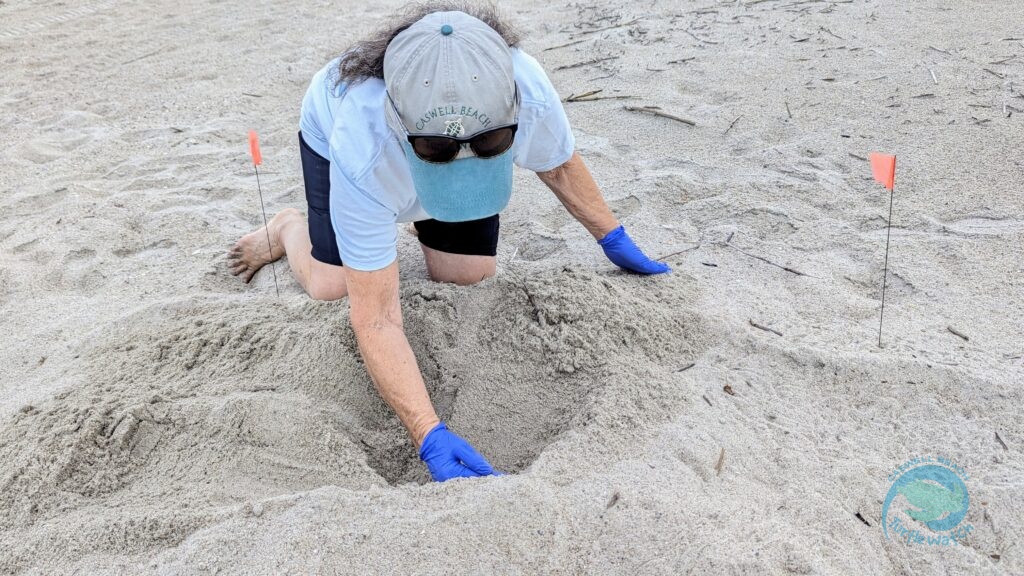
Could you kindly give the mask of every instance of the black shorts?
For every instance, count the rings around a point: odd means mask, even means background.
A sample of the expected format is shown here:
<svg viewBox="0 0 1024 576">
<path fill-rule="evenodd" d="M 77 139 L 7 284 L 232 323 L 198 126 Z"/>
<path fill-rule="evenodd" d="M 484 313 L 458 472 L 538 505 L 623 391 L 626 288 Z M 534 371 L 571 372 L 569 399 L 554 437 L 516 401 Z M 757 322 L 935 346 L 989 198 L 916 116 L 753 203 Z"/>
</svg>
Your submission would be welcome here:
<svg viewBox="0 0 1024 576">
<path fill-rule="evenodd" d="M 308 224 L 313 258 L 324 263 L 339 266 L 343 265 L 338 249 L 335 233 L 330 216 L 330 162 L 318 154 L 307 145 L 299 132 L 300 151 L 308 210 Z M 484 219 L 462 222 L 443 222 L 431 219 L 414 223 L 420 243 L 430 248 L 447 253 L 469 255 L 496 256 L 499 228 L 499 216 L 495 215 Z"/>
</svg>

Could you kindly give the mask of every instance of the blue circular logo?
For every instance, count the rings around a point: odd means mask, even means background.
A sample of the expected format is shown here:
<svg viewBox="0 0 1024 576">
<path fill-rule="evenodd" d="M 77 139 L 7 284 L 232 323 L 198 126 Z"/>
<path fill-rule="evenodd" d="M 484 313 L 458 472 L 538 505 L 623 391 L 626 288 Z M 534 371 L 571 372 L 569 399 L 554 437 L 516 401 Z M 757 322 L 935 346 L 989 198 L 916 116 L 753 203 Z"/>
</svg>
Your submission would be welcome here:
<svg viewBox="0 0 1024 576">
<path fill-rule="evenodd" d="M 960 524 L 968 511 L 969 497 L 965 482 L 958 472 L 944 465 L 926 464 L 904 470 L 894 481 L 885 498 L 882 509 L 882 521 L 884 537 L 890 540 L 890 532 L 895 533 L 895 539 L 905 539 L 909 543 L 949 545 L 958 543 L 973 527 L 954 531 Z M 895 513 L 890 517 L 890 508 L 896 501 L 898 507 L 909 505 L 901 510 L 912 520 L 924 525 L 933 533 L 950 532 L 946 535 L 925 535 Z M 931 462 L 931 457 L 922 461 Z M 944 464 L 948 461 L 940 460 Z"/>
</svg>

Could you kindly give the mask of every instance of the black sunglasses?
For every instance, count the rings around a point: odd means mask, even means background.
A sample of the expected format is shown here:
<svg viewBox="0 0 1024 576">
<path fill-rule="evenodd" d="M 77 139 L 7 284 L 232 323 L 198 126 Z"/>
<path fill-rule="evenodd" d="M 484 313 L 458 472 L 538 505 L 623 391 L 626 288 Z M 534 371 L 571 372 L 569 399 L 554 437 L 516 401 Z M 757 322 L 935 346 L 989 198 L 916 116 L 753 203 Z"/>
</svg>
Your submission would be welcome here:
<svg viewBox="0 0 1024 576">
<path fill-rule="evenodd" d="M 516 99 L 517 103 L 514 123 L 498 127 L 479 133 L 467 138 L 461 138 L 444 135 L 410 134 L 402 122 L 396 106 L 388 93 L 388 100 L 395 114 L 396 123 L 401 127 L 417 157 L 424 161 L 432 163 L 446 163 L 455 160 L 464 145 L 468 145 L 478 158 L 491 158 L 506 152 L 513 144 L 518 125 L 518 89 Z"/>
</svg>

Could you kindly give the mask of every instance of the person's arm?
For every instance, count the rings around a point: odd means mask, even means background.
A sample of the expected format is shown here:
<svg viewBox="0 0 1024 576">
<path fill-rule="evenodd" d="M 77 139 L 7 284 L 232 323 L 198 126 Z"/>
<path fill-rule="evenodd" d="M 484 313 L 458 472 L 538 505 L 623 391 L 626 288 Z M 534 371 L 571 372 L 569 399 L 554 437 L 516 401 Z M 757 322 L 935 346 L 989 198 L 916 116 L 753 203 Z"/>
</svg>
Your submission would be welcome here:
<svg viewBox="0 0 1024 576">
<path fill-rule="evenodd" d="M 573 217 L 581 223 L 599 243 L 611 261 L 622 268 L 644 274 L 655 274 L 669 271 L 669 267 L 663 263 L 650 260 L 633 242 L 610 210 L 590 172 L 577 152 L 573 152 L 569 160 L 553 170 L 537 173 L 538 177 L 548 186 Z"/>
<path fill-rule="evenodd" d="M 580 222 L 597 241 L 618 227 L 619 223 L 607 205 L 596 182 L 577 151 L 573 153 L 569 160 L 555 169 L 545 172 L 538 172 L 537 176 L 546 184 L 574 218 Z"/>
<path fill-rule="evenodd" d="M 416 446 L 420 446 L 427 433 L 440 422 L 430 400 L 418 365 L 404 332 L 399 297 L 399 278 L 397 262 L 382 269 L 369 272 L 346 268 L 346 279 L 350 302 L 350 318 L 365 365 L 380 395 L 395 412 L 408 431 Z"/>
<path fill-rule="evenodd" d="M 350 305 L 350 318 L 365 365 L 381 397 L 396 413 L 419 449 L 420 457 L 427 465 L 434 480 L 441 481 L 453 478 L 494 474 L 494 468 L 463 439 L 448 431 L 435 413 L 414 355 L 404 332 L 399 297 L 399 278 L 397 261 L 384 268 L 374 271 L 362 271 L 346 267 L 346 280 Z"/>
</svg>

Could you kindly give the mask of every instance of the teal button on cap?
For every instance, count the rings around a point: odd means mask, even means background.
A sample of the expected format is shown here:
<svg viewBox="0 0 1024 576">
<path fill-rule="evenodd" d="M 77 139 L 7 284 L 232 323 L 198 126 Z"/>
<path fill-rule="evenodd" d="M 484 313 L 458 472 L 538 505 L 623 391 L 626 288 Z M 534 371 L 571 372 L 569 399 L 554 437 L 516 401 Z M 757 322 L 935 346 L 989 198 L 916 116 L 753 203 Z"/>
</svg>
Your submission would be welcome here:
<svg viewBox="0 0 1024 576">
<path fill-rule="evenodd" d="M 453 32 L 453 28 L 449 25 L 446 24 L 441 27 L 441 33 L 444 35 L 449 35 Z"/>
</svg>

